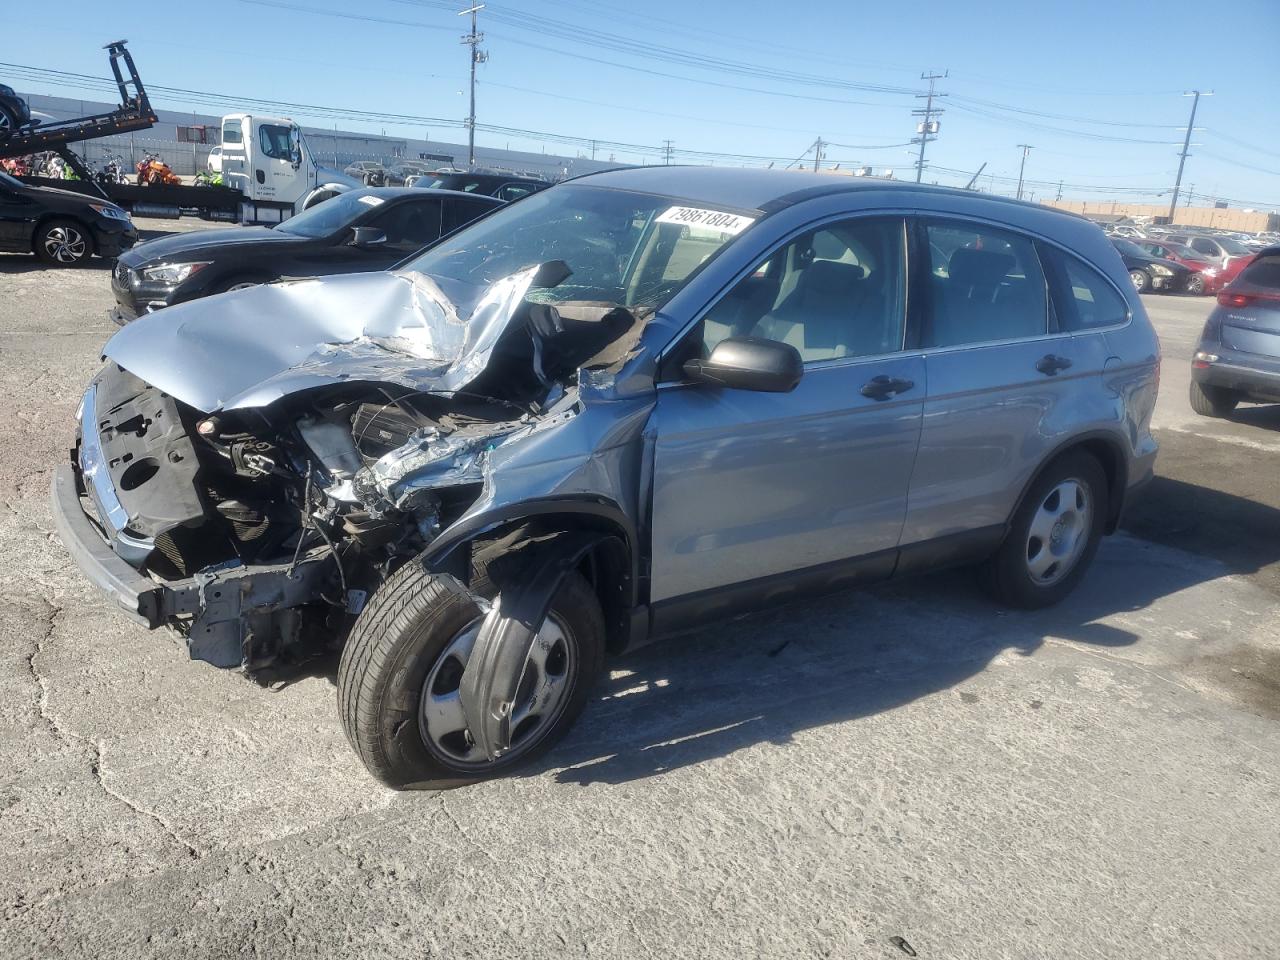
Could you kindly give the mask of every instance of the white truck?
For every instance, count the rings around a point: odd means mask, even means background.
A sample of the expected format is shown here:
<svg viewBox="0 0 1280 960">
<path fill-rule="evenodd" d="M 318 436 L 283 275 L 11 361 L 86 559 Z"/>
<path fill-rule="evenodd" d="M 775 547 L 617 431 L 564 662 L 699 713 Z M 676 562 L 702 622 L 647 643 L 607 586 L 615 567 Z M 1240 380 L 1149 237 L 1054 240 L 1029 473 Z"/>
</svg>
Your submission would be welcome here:
<svg viewBox="0 0 1280 960">
<path fill-rule="evenodd" d="M 268 117 L 244 113 L 224 115 L 221 120 L 221 169 L 224 187 L 237 191 L 241 196 L 238 220 L 245 223 L 278 223 L 324 199 L 361 185 L 358 181 L 336 170 L 322 166 L 310 150 L 298 125 L 288 118 Z"/>
</svg>

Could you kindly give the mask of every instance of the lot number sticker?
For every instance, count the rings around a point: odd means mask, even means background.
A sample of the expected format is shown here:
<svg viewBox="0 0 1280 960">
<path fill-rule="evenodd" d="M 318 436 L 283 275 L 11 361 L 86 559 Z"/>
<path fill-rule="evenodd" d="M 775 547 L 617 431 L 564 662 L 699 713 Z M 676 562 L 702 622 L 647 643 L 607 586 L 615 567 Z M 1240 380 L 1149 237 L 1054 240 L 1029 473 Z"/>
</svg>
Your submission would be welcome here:
<svg viewBox="0 0 1280 960">
<path fill-rule="evenodd" d="M 685 225 L 699 232 L 736 235 L 755 222 L 755 218 L 747 217 L 716 210 L 675 206 L 668 209 L 655 219 L 660 223 L 669 223 Z"/>
<path fill-rule="evenodd" d="M 365 195 L 357 198 L 357 201 L 364 204 L 375 207 L 380 205 L 384 202 L 383 198 L 373 195 Z"/>
</svg>

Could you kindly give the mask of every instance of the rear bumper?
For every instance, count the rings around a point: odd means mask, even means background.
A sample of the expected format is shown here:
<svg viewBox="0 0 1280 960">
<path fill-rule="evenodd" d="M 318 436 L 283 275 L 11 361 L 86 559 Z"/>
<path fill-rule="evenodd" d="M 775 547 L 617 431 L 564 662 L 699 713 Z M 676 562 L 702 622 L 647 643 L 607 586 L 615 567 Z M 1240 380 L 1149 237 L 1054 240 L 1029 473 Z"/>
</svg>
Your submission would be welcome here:
<svg viewBox="0 0 1280 960">
<path fill-rule="evenodd" d="M 1220 359 L 1206 367 L 1192 367 L 1192 377 L 1194 381 L 1203 385 L 1216 387 L 1280 403 L 1280 361 L 1261 357 L 1252 359 L 1237 353 L 1225 353 L 1221 347 L 1201 348 L 1214 350 Z"/>
</svg>

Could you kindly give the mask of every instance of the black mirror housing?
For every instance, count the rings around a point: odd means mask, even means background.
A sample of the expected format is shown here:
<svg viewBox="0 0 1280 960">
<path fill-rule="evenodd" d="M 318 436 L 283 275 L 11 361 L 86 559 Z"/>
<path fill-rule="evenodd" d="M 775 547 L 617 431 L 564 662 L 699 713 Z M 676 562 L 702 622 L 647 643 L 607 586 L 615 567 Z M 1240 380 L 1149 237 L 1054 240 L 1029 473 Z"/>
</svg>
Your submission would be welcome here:
<svg viewBox="0 0 1280 960">
<path fill-rule="evenodd" d="M 797 348 L 781 342 L 755 337 L 730 337 L 715 345 L 708 360 L 688 360 L 683 366 L 683 371 L 690 379 L 734 389 L 784 393 L 793 390 L 803 375 L 803 362 Z"/>
<path fill-rule="evenodd" d="M 387 243 L 387 235 L 382 229 L 366 226 L 352 227 L 352 237 L 349 242 L 351 246 L 360 247 L 374 247 Z"/>
</svg>

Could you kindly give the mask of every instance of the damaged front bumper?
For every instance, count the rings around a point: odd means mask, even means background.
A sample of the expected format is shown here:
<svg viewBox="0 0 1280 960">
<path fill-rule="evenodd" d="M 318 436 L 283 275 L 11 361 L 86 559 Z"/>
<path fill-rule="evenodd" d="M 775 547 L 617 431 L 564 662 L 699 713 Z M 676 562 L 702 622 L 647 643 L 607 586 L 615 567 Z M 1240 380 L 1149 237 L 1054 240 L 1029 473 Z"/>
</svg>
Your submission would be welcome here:
<svg viewBox="0 0 1280 960">
<path fill-rule="evenodd" d="M 160 582 L 139 572 L 116 553 L 83 507 L 84 491 L 73 465 L 65 463 L 54 470 L 51 493 L 53 519 L 60 537 L 73 560 L 92 583 L 109 596 L 129 618 L 151 629 L 172 625 L 184 634 L 190 656 L 224 668 L 244 666 L 251 661 L 249 641 L 266 619 L 282 615 L 310 601 L 322 590 L 327 570 L 328 551 L 320 551 L 289 564 L 247 566 L 237 562 L 203 570 L 189 578 Z"/>
</svg>

